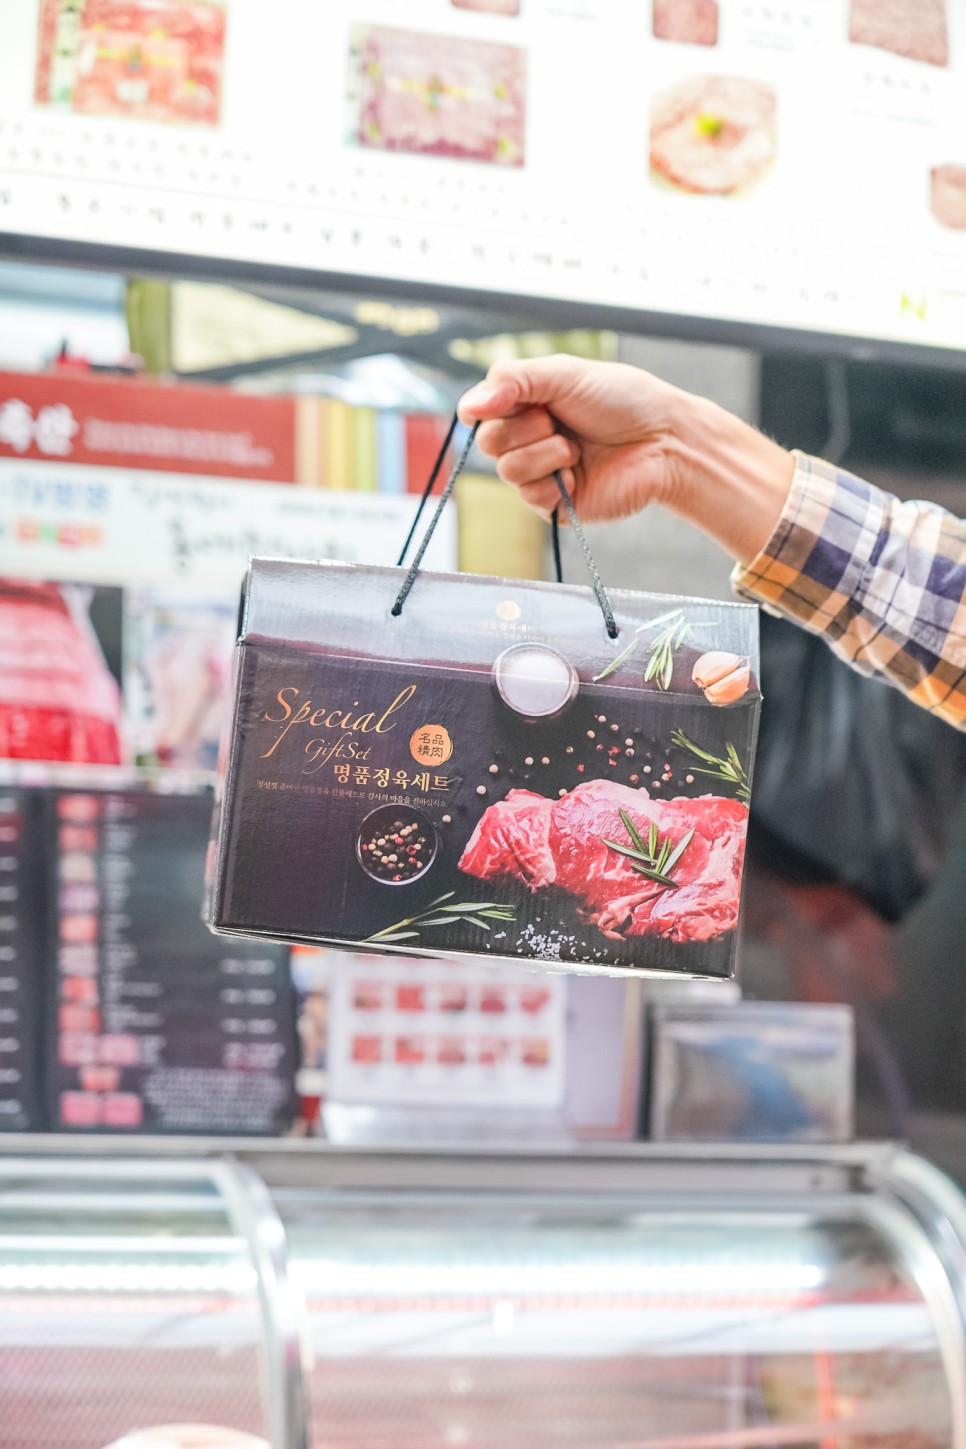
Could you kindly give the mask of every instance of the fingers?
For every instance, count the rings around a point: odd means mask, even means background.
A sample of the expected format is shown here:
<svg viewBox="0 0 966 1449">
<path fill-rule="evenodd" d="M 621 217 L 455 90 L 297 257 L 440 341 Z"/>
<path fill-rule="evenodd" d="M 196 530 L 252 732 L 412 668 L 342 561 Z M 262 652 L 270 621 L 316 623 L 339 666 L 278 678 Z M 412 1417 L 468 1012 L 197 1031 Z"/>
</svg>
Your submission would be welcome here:
<svg viewBox="0 0 966 1449">
<path fill-rule="evenodd" d="M 519 493 L 524 502 L 546 521 L 550 520 L 554 510 L 562 500 L 554 478 L 545 478 L 519 486 Z"/>
<path fill-rule="evenodd" d="M 544 408 L 529 408 L 517 416 L 483 423 L 477 436 L 477 443 L 481 451 L 488 456 L 498 458 L 505 454 L 552 436 L 555 431 L 554 422 Z"/>
<path fill-rule="evenodd" d="M 560 492 L 555 477 L 547 477 L 534 480 L 519 486 L 519 492 L 522 499 L 548 522 L 555 510 L 559 509 L 559 522 L 563 525 L 569 525 L 569 517 L 563 505 Z M 560 470 L 566 487 L 572 499 L 575 494 L 575 478 L 572 470 L 568 468 Z"/>
<path fill-rule="evenodd" d="M 559 469 L 569 468 L 578 461 L 580 455 L 578 446 L 567 437 L 556 433 L 503 454 L 499 458 L 497 467 L 500 478 L 519 487 L 545 479 Z"/>
</svg>

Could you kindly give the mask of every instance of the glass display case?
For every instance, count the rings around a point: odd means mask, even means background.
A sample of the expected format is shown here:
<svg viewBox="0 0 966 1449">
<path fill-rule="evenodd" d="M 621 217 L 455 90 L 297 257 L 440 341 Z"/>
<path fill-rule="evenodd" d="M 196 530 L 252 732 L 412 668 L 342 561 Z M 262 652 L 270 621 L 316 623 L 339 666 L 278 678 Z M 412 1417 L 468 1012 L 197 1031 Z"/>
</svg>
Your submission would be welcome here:
<svg viewBox="0 0 966 1449">
<path fill-rule="evenodd" d="M 168 1437 L 165 1445 L 249 1444 L 248 1434 L 282 1449 L 498 1449 L 755 1449 L 966 1449 L 966 1205 L 957 1189 L 925 1162 L 890 1146 L 807 1149 L 630 1147 L 578 1154 L 362 1152 L 300 1144 L 126 1144 L 124 1158 L 91 1140 L 62 1157 L 43 1156 L 40 1141 L 0 1161 L 0 1388 L 6 1449 L 98 1449 L 159 1425 L 214 1424 L 234 1437 Z"/>
</svg>

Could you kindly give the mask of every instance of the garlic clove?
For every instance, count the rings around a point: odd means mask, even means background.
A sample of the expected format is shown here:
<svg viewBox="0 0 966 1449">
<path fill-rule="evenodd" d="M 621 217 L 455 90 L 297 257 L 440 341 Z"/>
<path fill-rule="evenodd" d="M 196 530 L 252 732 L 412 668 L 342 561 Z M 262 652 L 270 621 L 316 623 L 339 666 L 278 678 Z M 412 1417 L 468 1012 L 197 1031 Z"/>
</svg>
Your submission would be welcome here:
<svg viewBox="0 0 966 1449">
<path fill-rule="evenodd" d="M 735 702 L 744 696 L 750 685 L 750 668 L 747 662 L 741 662 L 738 667 L 708 685 L 704 689 L 705 697 L 714 705 L 727 705 Z"/>
<path fill-rule="evenodd" d="M 697 658 L 692 671 L 692 681 L 704 690 L 748 663 L 746 657 L 723 651 L 710 651 Z"/>
</svg>

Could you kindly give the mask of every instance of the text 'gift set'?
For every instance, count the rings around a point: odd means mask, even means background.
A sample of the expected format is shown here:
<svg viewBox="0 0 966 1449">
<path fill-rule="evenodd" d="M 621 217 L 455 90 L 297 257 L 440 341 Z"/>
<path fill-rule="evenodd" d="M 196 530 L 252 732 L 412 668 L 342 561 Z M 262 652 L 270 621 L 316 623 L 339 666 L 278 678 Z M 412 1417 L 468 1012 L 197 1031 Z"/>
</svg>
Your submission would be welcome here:
<svg viewBox="0 0 966 1449">
<path fill-rule="evenodd" d="M 756 610 L 749 606 L 626 592 L 577 587 L 483 577 L 418 573 L 427 538 L 410 570 L 256 559 L 250 567 L 236 660 L 235 696 L 209 865 L 208 921 L 217 932 L 436 955 L 463 953 L 579 970 L 732 976 L 759 702 Z M 442 495 L 448 497 L 468 447 Z"/>
</svg>

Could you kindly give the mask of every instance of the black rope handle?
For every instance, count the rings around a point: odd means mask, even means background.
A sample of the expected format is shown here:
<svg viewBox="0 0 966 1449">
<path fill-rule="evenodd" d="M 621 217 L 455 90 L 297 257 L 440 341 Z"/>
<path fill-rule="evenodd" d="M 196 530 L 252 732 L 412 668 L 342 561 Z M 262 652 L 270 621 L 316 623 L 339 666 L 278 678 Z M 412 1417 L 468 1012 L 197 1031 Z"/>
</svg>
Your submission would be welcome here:
<svg viewBox="0 0 966 1449">
<path fill-rule="evenodd" d="M 438 453 L 405 542 L 397 560 L 397 567 L 402 567 L 423 513 L 434 486 L 455 433 L 458 423 L 458 415 L 454 413 L 444 440 Z"/>
<path fill-rule="evenodd" d="M 481 423 L 477 422 L 472 429 L 444 488 L 435 511 L 431 519 L 396 600 L 391 610 L 391 615 L 397 617 L 401 614 L 403 605 L 414 584 L 421 564 L 446 505 L 464 468 L 468 456 L 473 446 Z M 417 517 L 429 495 L 435 477 L 431 477 L 424 494 Z M 438 473 L 438 466 L 446 449 L 445 443 L 433 474 Z M 457 420 L 455 415 L 449 436 L 454 432 Z M 403 552 L 403 557 L 409 544 L 408 540 Z"/>
<path fill-rule="evenodd" d="M 440 497 L 439 501 L 391 611 L 392 617 L 398 617 L 418 575 L 419 569 L 437 526 L 475 442 L 480 423 L 473 426 Z M 570 494 L 564 482 L 562 474 L 558 469 L 553 476 L 589 572 L 594 592 L 601 610 L 608 636 L 616 640 L 619 631 L 611 604 Z M 412 525 L 396 566 L 402 566 L 457 426 L 458 418 L 454 416 L 422 496 Z M 558 584 L 563 582 L 559 535 L 559 504 L 551 516 L 551 532 L 556 578 Z"/>
<path fill-rule="evenodd" d="M 610 601 L 585 534 L 581 525 L 571 496 L 564 482 L 561 471 L 556 470 L 554 476 L 561 498 L 591 578 L 592 586 L 603 616 L 607 633 L 611 639 L 617 639 L 619 631 Z M 562 582 L 559 542 L 559 504 L 552 517 L 552 535 L 554 539 L 555 562 L 558 573 L 558 582 Z"/>
<path fill-rule="evenodd" d="M 554 509 L 550 519 L 551 539 L 555 575 L 555 579 L 558 584 L 563 584 L 563 571 L 559 532 L 559 504 Z"/>
</svg>

